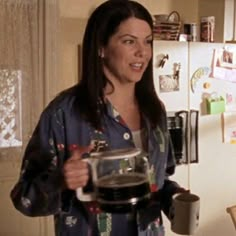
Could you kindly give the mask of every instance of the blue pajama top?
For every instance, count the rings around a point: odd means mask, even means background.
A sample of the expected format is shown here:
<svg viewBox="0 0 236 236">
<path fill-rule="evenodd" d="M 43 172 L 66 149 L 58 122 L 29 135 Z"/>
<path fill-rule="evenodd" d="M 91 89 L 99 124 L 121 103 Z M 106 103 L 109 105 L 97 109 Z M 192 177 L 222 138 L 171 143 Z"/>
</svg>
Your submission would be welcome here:
<svg viewBox="0 0 236 236">
<path fill-rule="evenodd" d="M 162 124 L 153 130 L 148 120 L 143 116 L 144 138 L 146 145 L 151 175 L 151 181 L 152 197 L 147 207 L 135 213 L 125 214 L 113 214 L 94 211 L 93 203 L 90 204 L 79 201 L 76 197 L 74 191 L 68 190 L 62 187 L 63 183 L 62 168 L 64 163 L 70 156 L 70 150 L 77 146 L 88 146 L 91 142 L 95 143 L 95 151 L 135 147 L 131 131 L 111 104 L 107 101 L 107 108 L 108 112 L 102 118 L 102 130 L 97 130 L 94 128 L 77 113 L 72 108 L 75 97 L 67 94 L 59 96 L 52 101 L 43 112 L 28 144 L 26 148 L 22 164 L 20 176 L 18 181 L 11 192 L 11 198 L 15 207 L 26 216 L 43 216 L 54 215 L 55 223 L 55 232 L 56 236 L 130 236 L 164 236 L 164 229 L 162 223 L 161 210 L 168 216 L 172 197 L 179 187 L 177 183 L 169 180 L 168 176 L 174 173 L 175 165 L 172 149 L 166 122 L 166 114 L 163 113 Z"/>
</svg>

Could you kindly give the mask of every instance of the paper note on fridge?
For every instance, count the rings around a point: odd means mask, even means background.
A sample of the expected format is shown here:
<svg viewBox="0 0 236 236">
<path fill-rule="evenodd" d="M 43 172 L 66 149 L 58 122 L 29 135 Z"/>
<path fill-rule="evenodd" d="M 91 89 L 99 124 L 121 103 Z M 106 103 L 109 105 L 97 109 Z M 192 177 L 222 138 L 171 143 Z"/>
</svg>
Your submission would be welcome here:
<svg viewBox="0 0 236 236">
<path fill-rule="evenodd" d="M 224 80 L 232 82 L 236 82 L 236 50 L 235 48 L 231 49 L 219 48 L 221 49 L 215 49 L 214 52 L 214 56 L 213 73 L 213 77 L 215 78 Z"/>
</svg>

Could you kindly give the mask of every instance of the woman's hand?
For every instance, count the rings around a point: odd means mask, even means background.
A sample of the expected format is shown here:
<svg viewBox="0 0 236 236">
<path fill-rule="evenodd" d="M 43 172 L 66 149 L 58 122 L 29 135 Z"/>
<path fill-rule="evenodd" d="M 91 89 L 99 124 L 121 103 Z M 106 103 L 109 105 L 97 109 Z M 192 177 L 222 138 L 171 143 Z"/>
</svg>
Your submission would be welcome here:
<svg viewBox="0 0 236 236">
<path fill-rule="evenodd" d="M 89 176 L 89 172 L 87 164 L 85 161 L 82 161 L 82 155 L 91 151 L 93 147 L 92 145 L 84 147 L 80 147 L 76 146 L 73 151 L 72 149 L 72 154 L 70 158 L 65 162 L 63 169 L 64 180 L 66 188 L 70 189 L 71 190 L 75 190 L 80 187 L 84 187 L 87 184 Z"/>
</svg>

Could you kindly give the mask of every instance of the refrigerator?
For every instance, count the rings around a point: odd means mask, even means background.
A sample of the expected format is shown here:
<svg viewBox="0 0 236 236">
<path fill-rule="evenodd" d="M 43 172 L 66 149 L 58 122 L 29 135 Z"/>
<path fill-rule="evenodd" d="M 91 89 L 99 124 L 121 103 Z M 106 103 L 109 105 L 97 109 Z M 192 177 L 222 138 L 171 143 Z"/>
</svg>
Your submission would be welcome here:
<svg viewBox="0 0 236 236">
<path fill-rule="evenodd" d="M 175 151 L 177 163 L 175 174 L 169 178 L 176 181 L 181 185 L 200 197 L 200 213 L 198 229 L 194 235 L 199 236 L 232 236 L 236 234 L 236 230 L 229 214 L 226 209 L 231 206 L 236 205 L 236 45 L 232 44 L 197 42 L 159 41 L 155 40 L 154 43 L 153 55 L 154 61 L 153 67 L 155 88 L 158 95 L 165 104 L 168 116 L 168 124 L 171 134 L 172 130 L 181 128 L 183 135 L 177 135 L 173 138 L 177 146 L 182 146 L 182 154 L 179 154 L 179 150 Z M 178 235 L 171 231 L 171 226 L 169 221 L 165 216 L 164 221 L 167 236 L 173 236 Z"/>
</svg>

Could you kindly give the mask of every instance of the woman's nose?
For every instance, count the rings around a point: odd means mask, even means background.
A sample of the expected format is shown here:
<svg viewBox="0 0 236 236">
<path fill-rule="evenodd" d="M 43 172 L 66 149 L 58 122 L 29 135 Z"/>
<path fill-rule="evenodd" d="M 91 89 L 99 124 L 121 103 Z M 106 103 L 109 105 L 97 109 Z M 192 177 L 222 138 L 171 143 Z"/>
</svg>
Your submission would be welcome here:
<svg viewBox="0 0 236 236">
<path fill-rule="evenodd" d="M 142 43 L 137 43 L 136 48 L 136 56 L 142 57 L 147 55 L 150 49 L 148 46 Z"/>
</svg>

